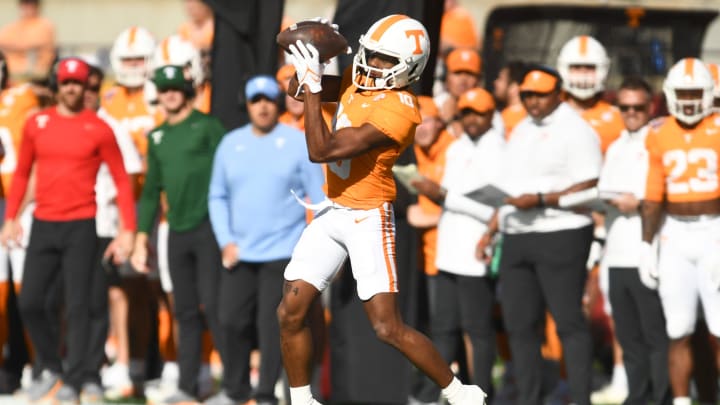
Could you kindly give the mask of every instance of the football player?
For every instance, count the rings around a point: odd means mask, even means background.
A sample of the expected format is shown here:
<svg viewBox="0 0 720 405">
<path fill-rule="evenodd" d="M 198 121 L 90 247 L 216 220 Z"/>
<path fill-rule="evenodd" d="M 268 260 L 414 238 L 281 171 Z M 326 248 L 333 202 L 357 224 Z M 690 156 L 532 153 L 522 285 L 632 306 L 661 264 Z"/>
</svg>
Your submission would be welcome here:
<svg viewBox="0 0 720 405">
<path fill-rule="evenodd" d="M 312 302 L 325 289 L 346 259 L 350 259 L 358 293 L 378 338 L 396 348 L 443 389 L 443 396 L 452 404 L 485 404 L 485 394 L 478 386 L 461 384 L 429 340 L 423 335 L 406 325 L 400 317 L 397 300 L 398 287 L 395 259 L 395 226 L 392 202 L 396 191 L 391 168 L 401 152 L 412 144 L 416 126 L 420 123 L 417 99 L 407 86 L 420 79 L 431 49 L 426 28 L 419 22 L 404 15 L 390 15 L 374 23 L 362 37 L 351 68 L 347 69 L 340 81 L 325 82 L 318 50 L 311 44 L 298 41 L 290 47 L 298 81 L 304 94 L 306 139 L 310 159 L 315 162 L 327 162 L 326 189 L 329 199 L 324 210 L 317 215 L 304 231 L 285 272 L 284 297 L 278 309 L 283 359 L 289 382 L 291 403 L 295 405 L 319 404 L 310 391 L 312 351 L 312 340 L 309 327 L 305 321 Z M 330 129 L 323 119 L 321 105 L 323 99 L 340 100 L 334 124 Z"/>
<path fill-rule="evenodd" d="M 720 126 L 716 116 L 712 115 L 714 82 L 710 72 L 699 59 L 685 58 L 676 63 L 667 74 L 663 88 L 671 116 L 650 130 L 646 139 L 649 161 L 645 198 L 642 204 L 642 244 L 640 264 L 641 278 L 657 283 L 666 321 L 666 332 L 670 339 L 669 358 L 670 379 L 675 405 L 690 405 L 689 382 L 693 364 L 690 348 L 690 335 L 694 332 L 699 300 L 702 304 L 705 320 L 712 335 L 720 339 L 720 191 L 718 161 L 720 150 Z"/>
</svg>

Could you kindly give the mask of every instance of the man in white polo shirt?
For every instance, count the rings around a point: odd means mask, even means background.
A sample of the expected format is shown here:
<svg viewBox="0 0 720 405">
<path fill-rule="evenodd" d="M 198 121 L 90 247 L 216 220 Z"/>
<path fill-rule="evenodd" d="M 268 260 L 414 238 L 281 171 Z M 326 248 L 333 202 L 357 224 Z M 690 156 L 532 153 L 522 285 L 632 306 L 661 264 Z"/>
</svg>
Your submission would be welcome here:
<svg viewBox="0 0 720 405">
<path fill-rule="evenodd" d="M 593 234 L 593 224 L 589 214 L 558 209 L 559 196 L 596 186 L 602 159 L 599 140 L 593 129 L 560 98 L 561 80 L 557 71 L 541 66 L 531 66 L 520 85 L 521 99 L 529 115 L 517 125 L 507 145 L 498 181 L 499 187 L 511 195 L 478 244 L 478 254 L 481 255 L 498 226 L 503 235 L 502 255 L 500 261 L 500 297 L 505 325 L 508 332 L 516 370 L 518 393 L 517 404 L 542 404 L 542 386 L 541 327 L 547 306 L 557 324 L 557 329 L 563 345 L 572 402 L 579 405 L 589 405 L 591 384 L 591 337 L 582 310 L 582 298 L 587 275 L 585 265 Z"/>
<path fill-rule="evenodd" d="M 618 107 L 626 128 L 607 150 L 598 185 L 601 198 L 607 197 L 615 209 L 609 210 L 606 216 L 606 224 L 608 231 L 601 268 L 609 273 L 609 296 L 617 338 L 623 350 L 623 360 L 628 380 L 628 393 L 624 403 L 631 404 L 652 402 L 658 404 L 669 404 L 671 400 L 668 371 L 668 339 L 665 333 L 665 319 L 657 289 L 657 281 L 640 274 L 638 270 L 642 240 L 640 202 L 644 197 L 648 166 L 648 153 L 645 146 L 651 110 L 652 92 L 647 82 L 640 78 L 628 78 L 621 85 L 618 92 Z"/>
</svg>

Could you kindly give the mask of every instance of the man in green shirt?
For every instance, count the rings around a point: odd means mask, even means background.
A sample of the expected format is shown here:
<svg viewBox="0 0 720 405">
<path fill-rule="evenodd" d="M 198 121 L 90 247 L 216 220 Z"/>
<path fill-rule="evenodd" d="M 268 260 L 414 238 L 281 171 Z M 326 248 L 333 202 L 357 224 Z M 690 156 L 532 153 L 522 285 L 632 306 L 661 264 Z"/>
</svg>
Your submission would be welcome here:
<svg viewBox="0 0 720 405">
<path fill-rule="evenodd" d="M 193 91 L 192 83 L 184 77 L 183 66 L 169 66 L 157 68 L 152 77 L 158 91 L 158 101 L 166 113 L 166 121 L 148 134 L 148 165 L 143 192 L 140 200 L 138 233 L 131 261 L 134 267 L 142 271 L 147 270 L 147 240 L 157 215 L 161 191 L 166 193 L 168 206 L 167 219 L 169 224 L 168 259 L 174 295 L 174 314 L 179 326 L 178 362 L 180 371 L 178 390 L 163 401 L 167 404 L 194 401 L 197 394 L 197 379 L 200 367 L 202 334 L 206 320 L 219 352 L 223 354 L 219 344 L 217 299 L 220 273 L 222 266 L 220 252 L 209 221 L 207 197 L 215 149 L 226 132 L 219 120 L 196 110 L 192 107 Z"/>
</svg>

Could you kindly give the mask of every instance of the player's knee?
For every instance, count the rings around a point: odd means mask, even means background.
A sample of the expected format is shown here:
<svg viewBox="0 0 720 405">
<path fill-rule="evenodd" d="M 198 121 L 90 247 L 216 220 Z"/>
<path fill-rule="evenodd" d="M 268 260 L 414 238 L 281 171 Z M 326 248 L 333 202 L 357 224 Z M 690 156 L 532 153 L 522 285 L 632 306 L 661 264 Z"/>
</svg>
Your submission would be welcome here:
<svg viewBox="0 0 720 405">
<path fill-rule="evenodd" d="M 378 339 L 384 342 L 389 344 L 394 345 L 399 341 L 402 330 L 402 325 L 396 322 L 378 321 L 373 323 L 373 328 Z"/>
<path fill-rule="evenodd" d="M 295 310 L 287 305 L 284 299 L 278 306 L 277 311 L 276 311 L 280 329 L 287 331 L 295 331 L 301 329 L 303 326 L 305 314 L 298 310 Z"/>
</svg>

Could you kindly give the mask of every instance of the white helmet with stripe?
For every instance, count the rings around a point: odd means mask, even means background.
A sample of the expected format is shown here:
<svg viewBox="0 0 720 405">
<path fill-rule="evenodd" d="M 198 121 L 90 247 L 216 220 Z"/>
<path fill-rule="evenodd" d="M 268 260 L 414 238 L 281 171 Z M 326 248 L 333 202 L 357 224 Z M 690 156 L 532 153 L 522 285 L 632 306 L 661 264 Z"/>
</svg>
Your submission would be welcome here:
<svg viewBox="0 0 720 405">
<path fill-rule="evenodd" d="M 603 91 L 605 86 L 605 82 L 609 71 L 610 62 L 606 51 L 602 44 L 594 38 L 590 36 L 578 36 L 569 40 L 562 48 L 559 54 L 557 64 L 559 73 L 563 81 L 563 87 L 566 92 L 575 97 L 582 100 L 588 99 Z M 585 73 L 575 72 L 571 72 L 571 66 L 594 66 L 594 72 Z"/>
<path fill-rule="evenodd" d="M 204 80 L 204 75 L 200 53 L 191 42 L 185 40 L 178 35 L 171 35 L 160 42 L 155 50 L 153 58 L 153 68 L 170 65 L 183 66 L 185 70 L 188 79 L 191 79 L 196 87 L 202 84 Z"/>
<path fill-rule="evenodd" d="M 366 33 L 360 37 L 359 42 L 360 46 L 354 58 L 353 65 L 353 81 L 360 88 L 366 90 L 396 89 L 405 87 L 419 79 L 427 63 L 430 51 L 429 37 L 425 28 L 420 22 L 405 15 L 395 14 L 383 18 L 373 24 Z M 394 66 L 387 68 L 378 68 L 370 66 L 368 62 L 375 54 L 385 60 L 394 62 Z"/>
<path fill-rule="evenodd" d="M 693 125 L 712 112 L 714 82 L 710 72 L 703 62 L 695 58 L 684 58 L 679 61 L 669 70 L 663 85 L 663 90 L 666 98 L 668 110 L 675 118 L 686 124 Z M 684 96 L 678 97 L 678 91 L 691 91 L 693 90 L 699 91 L 698 97 L 690 99 Z"/>
<path fill-rule="evenodd" d="M 120 85 L 133 88 L 141 87 L 149 76 L 151 71 L 150 60 L 153 54 L 155 46 L 155 41 L 153 37 L 147 29 L 141 27 L 133 26 L 122 31 L 116 39 L 112 47 L 110 54 L 110 61 L 116 80 Z M 124 61 L 129 59 L 142 59 L 143 63 L 138 65 L 125 63 Z"/>
</svg>

